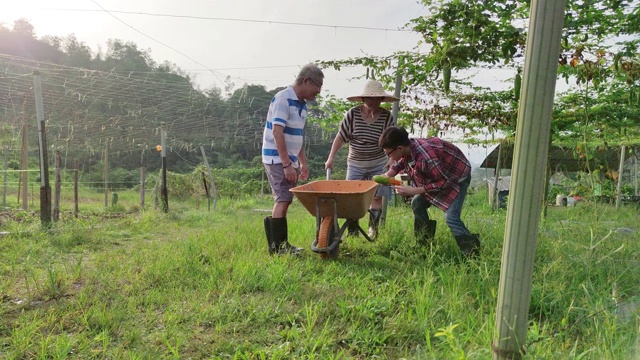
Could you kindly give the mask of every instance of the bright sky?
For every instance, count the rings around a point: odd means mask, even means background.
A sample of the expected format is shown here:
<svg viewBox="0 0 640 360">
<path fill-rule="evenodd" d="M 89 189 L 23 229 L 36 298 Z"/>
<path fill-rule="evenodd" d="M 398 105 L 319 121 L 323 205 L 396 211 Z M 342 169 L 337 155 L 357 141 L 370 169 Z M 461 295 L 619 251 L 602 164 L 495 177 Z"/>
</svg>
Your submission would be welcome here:
<svg viewBox="0 0 640 360">
<path fill-rule="evenodd" d="M 228 75 L 238 88 L 245 84 L 263 84 L 268 89 L 291 84 L 300 67 L 315 60 L 336 60 L 368 55 L 387 55 L 399 50 L 413 50 L 420 38 L 410 31 L 396 31 L 412 19 L 426 14 L 426 10 L 418 0 L 312 0 L 302 1 L 280 0 L 23 0 L 4 0 L 0 13 L 0 22 L 11 28 L 16 19 L 25 18 L 34 26 L 37 37 L 52 35 L 63 37 L 72 34 L 96 51 L 105 51 L 110 38 L 133 42 L 143 49 L 149 50 L 152 58 L 159 63 L 168 60 L 192 75 L 203 89 L 213 85 L 224 89 L 223 82 Z M 355 76 L 363 75 L 365 70 L 361 68 L 348 68 L 340 71 L 326 70 L 323 89 L 338 97 L 357 95 L 362 91 L 364 80 L 350 80 Z M 484 84 L 489 82 L 501 88 L 502 80 L 513 75 L 498 72 L 490 75 L 476 73 Z M 473 163 L 481 161 L 486 150 L 482 149 L 482 155 L 472 156 Z"/>
<path fill-rule="evenodd" d="M 386 55 L 398 50 L 411 50 L 419 40 L 417 34 L 406 31 L 395 31 L 411 19 L 425 14 L 424 7 L 415 0 L 324 0 L 320 1 L 264 0 L 180 0 L 10 0 L 3 2 L 0 21 L 11 28 L 16 19 L 25 18 L 34 26 L 37 36 L 53 35 L 62 36 L 72 34 L 95 50 L 106 49 L 107 40 L 115 38 L 136 43 L 141 49 L 149 49 L 155 62 L 171 61 L 191 74 L 195 74 L 198 83 L 204 88 L 214 85 L 223 88 L 222 82 L 228 75 L 236 85 L 251 84 L 264 84 L 268 89 L 291 84 L 300 66 L 315 60 L 334 60 L 366 55 Z M 353 69 L 349 71 L 326 71 L 325 88 L 337 96 L 345 97 L 361 91 L 363 81 L 349 82 L 350 77 L 362 74 L 363 69 Z M 295 25 L 290 23 L 325 25 L 329 26 Z M 172 16 L 156 16 L 147 14 L 159 14 Z"/>
</svg>

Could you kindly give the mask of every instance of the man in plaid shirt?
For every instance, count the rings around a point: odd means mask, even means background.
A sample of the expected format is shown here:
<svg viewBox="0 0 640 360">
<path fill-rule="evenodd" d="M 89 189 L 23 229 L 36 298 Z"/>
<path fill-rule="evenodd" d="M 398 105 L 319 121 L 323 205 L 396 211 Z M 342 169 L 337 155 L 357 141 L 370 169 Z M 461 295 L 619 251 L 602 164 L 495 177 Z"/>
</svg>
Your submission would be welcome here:
<svg viewBox="0 0 640 360">
<path fill-rule="evenodd" d="M 413 196 L 411 204 L 414 215 L 414 231 L 419 242 L 427 246 L 435 235 L 436 221 L 430 220 L 427 210 L 432 204 L 445 212 L 445 220 L 458 244 L 464 258 L 478 256 L 480 248 L 480 242 L 477 234 L 471 234 L 460 217 L 470 180 L 471 167 L 468 160 L 460 149 L 450 142 L 434 137 L 426 139 L 410 138 L 404 128 L 390 127 L 383 132 L 380 138 L 379 145 L 394 162 L 385 175 L 391 177 L 396 175 L 402 170 L 411 177 L 414 186 L 394 186 L 395 192 L 402 196 Z"/>
</svg>

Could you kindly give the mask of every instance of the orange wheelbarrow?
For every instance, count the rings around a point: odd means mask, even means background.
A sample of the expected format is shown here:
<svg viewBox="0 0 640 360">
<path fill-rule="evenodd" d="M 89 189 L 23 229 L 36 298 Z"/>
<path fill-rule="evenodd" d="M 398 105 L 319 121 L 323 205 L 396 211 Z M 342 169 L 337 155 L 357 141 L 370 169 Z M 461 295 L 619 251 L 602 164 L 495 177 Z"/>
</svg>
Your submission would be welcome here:
<svg viewBox="0 0 640 360">
<path fill-rule="evenodd" d="M 312 215 L 316 217 L 316 237 L 311 246 L 311 250 L 320 254 L 321 258 L 326 259 L 336 258 L 338 255 L 340 242 L 345 231 L 349 226 L 356 227 L 361 234 L 370 242 L 375 241 L 358 225 L 358 220 L 367 214 L 378 184 L 373 181 L 339 180 L 320 180 L 289 189 L 308 211 Z M 346 219 L 341 227 L 338 223 L 338 218 Z"/>
</svg>

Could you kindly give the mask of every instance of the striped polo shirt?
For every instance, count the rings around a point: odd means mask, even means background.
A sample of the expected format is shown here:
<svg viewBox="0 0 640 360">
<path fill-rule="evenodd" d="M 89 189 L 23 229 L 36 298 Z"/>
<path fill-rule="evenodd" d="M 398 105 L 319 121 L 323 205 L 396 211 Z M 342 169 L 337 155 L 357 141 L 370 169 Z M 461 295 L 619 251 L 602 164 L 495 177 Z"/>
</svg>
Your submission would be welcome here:
<svg viewBox="0 0 640 360">
<path fill-rule="evenodd" d="M 383 131 L 387 128 L 396 125 L 392 114 L 384 108 L 375 121 L 371 123 L 365 121 L 361 110 L 361 106 L 356 106 L 347 111 L 339 127 L 339 134 L 343 141 L 349 144 L 349 151 L 347 160 L 347 164 L 351 166 L 366 167 L 378 166 L 387 162 L 387 157 L 382 149 L 379 145 L 379 139 Z"/>
<path fill-rule="evenodd" d="M 283 126 L 286 145 L 289 158 L 296 169 L 298 166 L 298 155 L 302 149 L 303 141 L 303 132 L 307 118 L 307 109 L 305 100 L 299 100 L 292 86 L 288 86 L 287 88 L 280 91 L 275 95 L 270 104 L 263 136 L 262 151 L 262 161 L 266 164 L 281 164 L 282 160 L 279 156 L 272 131 L 274 126 Z"/>
</svg>

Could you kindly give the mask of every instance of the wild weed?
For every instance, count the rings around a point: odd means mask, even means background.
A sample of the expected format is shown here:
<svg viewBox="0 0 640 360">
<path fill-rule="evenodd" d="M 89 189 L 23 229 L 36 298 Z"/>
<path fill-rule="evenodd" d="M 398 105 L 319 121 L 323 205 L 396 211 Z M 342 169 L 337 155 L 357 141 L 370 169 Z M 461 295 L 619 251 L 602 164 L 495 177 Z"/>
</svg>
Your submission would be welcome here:
<svg viewBox="0 0 640 360">
<path fill-rule="evenodd" d="M 15 231 L 0 241 L 0 317 L 0 351 L 9 358 L 97 358 L 336 359 L 491 359 L 506 213 L 502 211 L 491 212 L 484 193 L 472 194 L 462 216 L 470 230 L 480 233 L 482 247 L 480 259 L 461 263 L 456 245 L 440 211 L 430 212 L 439 225 L 431 248 L 416 245 L 411 211 L 405 204 L 391 205 L 377 241 L 369 242 L 360 237 L 344 237 L 337 260 L 325 261 L 308 249 L 316 234 L 316 219 L 295 201 L 288 213 L 289 242 L 306 249 L 301 256 L 268 256 L 263 217 L 270 215 L 273 203 L 270 197 L 219 199 L 216 210 L 195 209 L 192 202 L 171 202 L 169 214 L 149 209 L 122 217 L 107 217 L 103 209 L 93 217 L 66 218 L 46 232 L 29 215 L 7 228 Z M 636 209 L 579 204 L 573 208 L 549 208 L 547 219 L 541 222 L 535 257 L 526 352 L 531 359 L 620 359 L 637 357 L 639 332 L 637 327 L 640 274 L 640 239 Z M 123 192 L 118 204 L 124 203 L 128 195 Z"/>
</svg>

